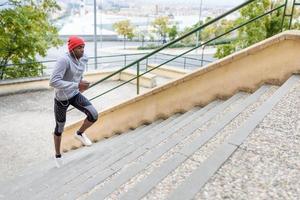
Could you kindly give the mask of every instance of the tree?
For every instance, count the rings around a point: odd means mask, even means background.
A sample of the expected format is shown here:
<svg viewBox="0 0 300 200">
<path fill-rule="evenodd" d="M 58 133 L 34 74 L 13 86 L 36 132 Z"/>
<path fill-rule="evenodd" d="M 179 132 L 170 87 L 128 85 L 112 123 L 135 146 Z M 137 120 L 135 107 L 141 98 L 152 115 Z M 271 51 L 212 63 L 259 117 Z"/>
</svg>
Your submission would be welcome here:
<svg viewBox="0 0 300 200">
<path fill-rule="evenodd" d="M 138 26 L 135 30 L 135 34 L 138 38 L 138 40 L 142 42 L 142 47 L 144 47 L 145 37 L 146 39 L 147 34 L 147 30 L 145 29 L 143 29 L 139 27 Z"/>
<path fill-rule="evenodd" d="M 154 26 L 154 32 L 158 34 L 163 42 L 164 40 L 165 42 L 169 29 L 169 17 L 165 16 L 163 16 L 156 18 L 152 23 L 153 28 Z"/>
<path fill-rule="evenodd" d="M 192 34 L 187 37 L 183 38 L 180 42 L 180 44 L 186 46 L 190 46 L 195 45 L 195 43 L 197 39 L 197 32 L 193 33 L 195 34 Z M 189 27 L 185 27 L 185 29 L 177 35 L 182 36 L 188 33 L 189 32 L 190 32 L 196 28 L 197 28 L 203 25 L 203 21 L 201 20 L 199 21 L 193 25 Z M 203 30 L 202 28 L 199 32 L 198 39 L 200 42 L 202 39 L 202 34 Z"/>
<path fill-rule="evenodd" d="M 113 27 L 119 35 L 122 35 L 124 39 L 124 50 L 126 46 L 126 40 L 127 38 L 132 39 L 134 36 L 134 29 L 133 24 L 132 26 L 129 20 L 123 20 L 118 22 L 114 24 L 113 23 Z"/>
<path fill-rule="evenodd" d="M 237 37 L 235 41 L 230 44 L 222 45 L 218 46 L 216 56 L 217 58 L 221 58 L 226 56 L 236 51 L 247 47 L 253 44 L 263 40 L 276 34 L 281 31 L 281 26 L 283 11 L 282 9 L 276 11 L 271 14 L 264 17 L 238 29 L 237 33 Z M 264 13 L 268 10 L 270 10 L 276 7 L 284 1 L 282 0 L 264 0 L 260 1 L 255 1 L 247 6 L 241 9 L 240 13 L 240 17 L 234 22 L 235 26 L 243 23 Z M 285 22 L 286 27 L 287 22 Z"/>
<path fill-rule="evenodd" d="M 210 25 L 209 26 L 204 28 L 201 33 L 201 40 L 203 41 L 207 41 L 222 34 L 230 29 L 234 26 L 234 21 L 225 19 L 222 19 L 222 20 L 216 23 L 214 23 Z M 210 21 L 212 19 L 208 17 L 206 20 L 206 22 Z"/>
<path fill-rule="evenodd" d="M 45 56 L 47 51 L 50 47 L 56 47 L 62 44 L 61 40 L 58 37 L 58 31 L 50 22 L 50 14 L 59 9 L 58 5 L 56 4 L 55 0 L 42 0 L 38 1 L 28 0 L 9 0 L 10 7 L 0 10 L 0 30 L 1 34 L 0 41 L 0 79 L 9 78 L 25 77 L 42 75 L 43 65 L 37 62 L 36 55 Z M 6 65 L 10 64 L 10 66 Z"/>
<path fill-rule="evenodd" d="M 196 39 L 196 34 L 191 34 L 193 35 L 188 35 L 190 36 L 184 38 L 179 42 L 182 44 L 186 46 L 193 45 L 195 43 Z M 189 32 L 193 30 L 193 28 L 191 27 L 185 27 L 185 29 L 178 35 L 182 36 Z"/>
<path fill-rule="evenodd" d="M 168 37 L 171 39 L 169 40 L 174 40 L 178 34 L 178 27 L 175 25 L 172 26 L 172 27 L 168 29 Z"/>
</svg>

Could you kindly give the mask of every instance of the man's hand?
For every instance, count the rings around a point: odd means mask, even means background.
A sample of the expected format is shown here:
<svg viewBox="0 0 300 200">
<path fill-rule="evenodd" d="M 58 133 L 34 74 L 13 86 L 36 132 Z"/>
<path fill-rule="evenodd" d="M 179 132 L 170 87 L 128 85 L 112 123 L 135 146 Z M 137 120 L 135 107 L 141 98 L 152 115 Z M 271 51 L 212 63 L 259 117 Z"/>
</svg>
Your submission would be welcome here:
<svg viewBox="0 0 300 200">
<path fill-rule="evenodd" d="M 88 81 L 82 80 L 81 80 L 79 84 L 79 90 L 81 93 L 88 89 L 88 88 L 90 84 Z"/>
</svg>

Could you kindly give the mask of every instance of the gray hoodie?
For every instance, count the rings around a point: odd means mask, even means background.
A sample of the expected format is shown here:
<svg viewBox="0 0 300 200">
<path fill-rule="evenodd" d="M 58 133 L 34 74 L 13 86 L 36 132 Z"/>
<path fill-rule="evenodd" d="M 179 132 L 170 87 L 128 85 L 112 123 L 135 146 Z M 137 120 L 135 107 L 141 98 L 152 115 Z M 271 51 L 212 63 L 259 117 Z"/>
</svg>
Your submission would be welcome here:
<svg viewBox="0 0 300 200">
<path fill-rule="evenodd" d="M 78 86 L 81 79 L 86 65 L 88 61 L 88 59 L 86 55 L 79 59 L 79 61 L 71 56 L 68 52 L 66 54 L 58 59 L 55 65 L 55 67 L 50 78 L 50 86 L 51 86 L 55 88 L 55 98 L 58 100 L 62 101 L 67 100 L 73 97 L 80 92 Z"/>
</svg>

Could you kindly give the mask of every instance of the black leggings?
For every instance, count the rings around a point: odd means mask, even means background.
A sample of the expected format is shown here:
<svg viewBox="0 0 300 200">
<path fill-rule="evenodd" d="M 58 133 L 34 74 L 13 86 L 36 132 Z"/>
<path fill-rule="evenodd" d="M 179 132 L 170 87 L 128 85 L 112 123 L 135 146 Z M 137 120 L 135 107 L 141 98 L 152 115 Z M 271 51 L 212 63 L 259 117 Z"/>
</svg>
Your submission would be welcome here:
<svg viewBox="0 0 300 200">
<path fill-rule="evenodd" d="M 69 106 L 70 105 L 74 106 L 74 107 L 83 112 L 87 115 L 87 119 L 88 121 L 93 122 L 97 121 L 98 117 L 98 113 L 96 109 L 94 107 L 88 100 L 88 99 L 84 97 L 81 93 L 78 93 L 78 94 L 71 98 L 71 99 L 63 101 L 60 101 L 56 99 L 54 99 L 54 109 L 56 124 L 54 134 L 60 137 L 64 129 L 64 127 L 66 120 L 66 113 Z"/>
</svg>

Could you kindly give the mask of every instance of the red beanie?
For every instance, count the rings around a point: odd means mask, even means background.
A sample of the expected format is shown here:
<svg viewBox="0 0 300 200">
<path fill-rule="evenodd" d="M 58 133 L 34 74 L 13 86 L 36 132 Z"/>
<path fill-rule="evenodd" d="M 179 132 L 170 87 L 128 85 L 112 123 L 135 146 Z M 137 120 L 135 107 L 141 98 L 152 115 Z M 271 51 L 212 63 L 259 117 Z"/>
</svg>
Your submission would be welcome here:
<svg viewBox="0 0 300 200">
<path fill-rule="evenodd" d="M 79 37 L 75 36 L 70 36 L 68 40 L 68 47 L 69 51 L 70 51 L 77 47 L 81 45 L 85 45 L 85 43 L 83 39 Z"/>
</svg>

